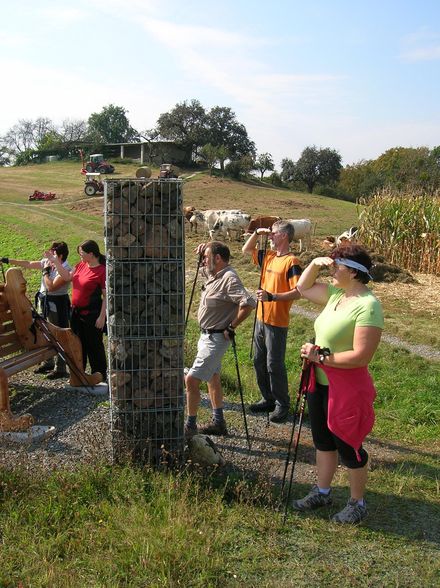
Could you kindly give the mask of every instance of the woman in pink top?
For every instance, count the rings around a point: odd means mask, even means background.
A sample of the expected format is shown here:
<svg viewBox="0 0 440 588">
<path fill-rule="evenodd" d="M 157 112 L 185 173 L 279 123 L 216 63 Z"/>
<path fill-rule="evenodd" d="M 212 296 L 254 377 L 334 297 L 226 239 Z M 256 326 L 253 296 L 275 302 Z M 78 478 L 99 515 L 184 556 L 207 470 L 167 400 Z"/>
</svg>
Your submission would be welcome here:
<svg viewBox="0 0 440 588">
<path fill-rule="evenodd" d="M 86 240 L 77 247 L 81 260 L 70 272 L 54 260 L 55 264 L 60 275 L 66 280 L 72 280 L 72 305 L 71 328 L 80 337 L 83 354 L 83 365 L 85 370 L 88 359 L 92 373 L 100 372 L 105 382 L 107 374 L 107 363 L 103 339 L 103 330 L 105 326 L 106 314 L 106 276 L 105 257 L 100 252 L 98 244 L 92 240 Z"/>
</svg>

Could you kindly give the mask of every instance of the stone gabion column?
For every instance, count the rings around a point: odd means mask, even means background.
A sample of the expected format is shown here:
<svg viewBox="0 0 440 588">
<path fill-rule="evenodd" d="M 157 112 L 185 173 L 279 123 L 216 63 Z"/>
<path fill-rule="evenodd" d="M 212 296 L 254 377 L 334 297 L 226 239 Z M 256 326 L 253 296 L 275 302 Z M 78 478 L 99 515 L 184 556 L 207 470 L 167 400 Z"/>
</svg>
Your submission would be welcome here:
<svg viewBox="0 0 440 588">
<path fill-rule="evenodd" d="M 184 224 L 182 210 L 182 182 L 174 179 L 154 180 L 106 180 L 105 191 L 105 242 L 107 258 L 108 334 L 109 368 L 113 452 L 115 460 L 131 459 L 141 463 L 157 464 L 177 460 L 182 455 L 184 439 L 183 430 L 184 395 L 183 371 L 184 315 Z"/>
</svg>

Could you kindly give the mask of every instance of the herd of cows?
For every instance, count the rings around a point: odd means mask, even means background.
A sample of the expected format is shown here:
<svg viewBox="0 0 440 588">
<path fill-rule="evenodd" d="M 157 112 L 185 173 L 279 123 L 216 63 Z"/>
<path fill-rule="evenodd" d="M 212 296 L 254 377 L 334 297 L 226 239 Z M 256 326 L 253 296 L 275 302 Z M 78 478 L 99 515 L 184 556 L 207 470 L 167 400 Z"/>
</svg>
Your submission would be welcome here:
<svg viewBox="0 0 440 588">
<path fill-rule="evenodd" d="M 258 216 L 252 219 L 251 215 L 247 214 L 241 210 L 216 210 L 212 209 L 203 211 L 197 210 L 192 206 L 186 206 L 184 209 L 184 215 L 190 226 L 190 231 L 197 233 L 198 229 L 202 229 L 204 233 L 208 233 L 211 240 L 218 239 L 240 240 L 245 235 L 250 234 L 258 228 L 271 228 L 274 222 L 282 219 L 280 217 L 272 216 Z M 293 224 L 295 232 L 295 241 L 299 241 L 300 251 L 305 250 L 310 246 L 313 226 L 311 220 L 307 219 L 283 219 Z"/>
</svg>

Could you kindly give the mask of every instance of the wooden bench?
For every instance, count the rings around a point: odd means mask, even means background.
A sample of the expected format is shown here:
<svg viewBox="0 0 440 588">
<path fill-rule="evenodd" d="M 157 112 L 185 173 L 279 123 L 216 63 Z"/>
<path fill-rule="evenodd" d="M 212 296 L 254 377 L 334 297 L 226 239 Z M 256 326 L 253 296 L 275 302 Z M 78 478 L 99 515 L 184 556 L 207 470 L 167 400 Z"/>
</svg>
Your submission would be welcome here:
<svg viewBox="0 0 440 588">
<path fill-rule="evenodd" d="M 82 362 L 82 350 L 79 338 L 69 329 L 60 328 L 44 321 L 42 330 L 35 327 L 32 312 L 32 305 L 26 295 L 26 283 L 20 268 L 8 268 L 5 277 L 5 284 L 0 284 L 0 432 L 27 431 L 33 423 L 33 416 L 26 414 L 18 417 L 13 415 L 10 408 L 9 386 L 8 379 L 13 375 L 38 364 L 57 354 L 57 347 L 54 343 L 54 339 L 61 345 L 70 368 L 70 386 L 93 386 L 102 381 L 102 376 L 99 372 L 89 375 L 84 373 Z"/>
</svg>

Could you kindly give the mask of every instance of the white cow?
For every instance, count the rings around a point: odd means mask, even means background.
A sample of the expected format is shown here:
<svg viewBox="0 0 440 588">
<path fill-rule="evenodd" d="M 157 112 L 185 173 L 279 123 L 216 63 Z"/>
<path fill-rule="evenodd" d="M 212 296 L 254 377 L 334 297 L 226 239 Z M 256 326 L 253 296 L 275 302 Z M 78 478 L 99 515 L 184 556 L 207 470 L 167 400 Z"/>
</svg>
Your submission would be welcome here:
<svg viewBox="0 0 440 588">
<path fill-rule="evenodd" d="M 216 236 L 227 236 L 231 241 L 233 232 L 237 241 L 248 226 L 251 219 L 251 215 L 240 212 L 234 211 L 222 211 L 218 216 L 213 228 L 209 232 L 211 240 Z"/>
<path fill-rule="evenodd" d="M 311 238 L 313 225 L 310 219 L 285 219 L 294 226 L 294 241 L 299 241 L 300 245 L 300 253 L 303 249 L 303 244 L 306 251 L 311 244 Z"/>
<path fill-rule="evenodd" d="M 198 224 L 205 226 L 205 231 L 209 233 L 212 231 L 215 224 L 220 214 L 230 213 L 242 213 L 242 210 L 225 210 L 215 209 L 204 210 L 206 211 L 195 210 L 192 216 L 189 221 L 191 225 L 197 227 Z"/>
<path fill-rule="evenodd" d="M 355 242 L 357 239 L 358 228 L 356 227 L 350 227 L 349 229 L 345 231 L 340 235 L 336 238 L 336 245 L 338 246 L 342 244 L 351 242 Z"/>
</svg>

